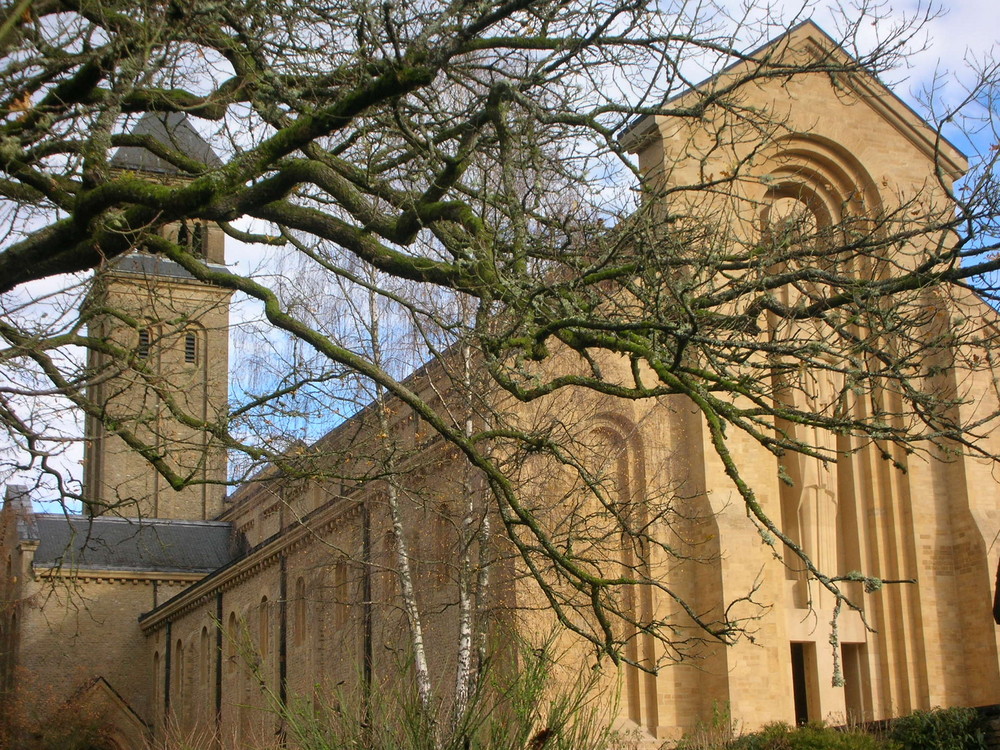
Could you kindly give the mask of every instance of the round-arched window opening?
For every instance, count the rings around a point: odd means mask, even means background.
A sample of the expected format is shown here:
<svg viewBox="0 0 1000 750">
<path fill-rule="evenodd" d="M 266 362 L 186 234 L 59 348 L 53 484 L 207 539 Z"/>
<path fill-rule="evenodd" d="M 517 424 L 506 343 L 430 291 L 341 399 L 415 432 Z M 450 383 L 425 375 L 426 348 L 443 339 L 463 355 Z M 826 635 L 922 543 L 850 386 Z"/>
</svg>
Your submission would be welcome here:
<svg viewBox="0 0 1000 750">
<path fill-rule="evenodd" d="M 773 243 L 785 246 L 801 244 L 816 236 L 820 223 L 815 211 L 798 198 L 784 196 L 776 198 L 764 210 L 764 226 L 767 237 Z"/>
<path fill-rule="evenodd" d="M 187 364 L 197 364 L 198 360 L 198 337 L 196 332 L 192 330 L 187 330 L 184 335 L 184 359 Z"/>
</svg>

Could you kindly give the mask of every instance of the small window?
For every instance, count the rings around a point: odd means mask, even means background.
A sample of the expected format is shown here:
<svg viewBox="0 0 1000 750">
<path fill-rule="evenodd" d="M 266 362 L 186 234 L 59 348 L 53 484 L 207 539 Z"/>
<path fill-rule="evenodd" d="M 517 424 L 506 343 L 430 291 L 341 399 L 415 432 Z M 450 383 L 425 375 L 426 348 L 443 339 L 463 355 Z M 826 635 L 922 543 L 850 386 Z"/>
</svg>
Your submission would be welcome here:
<svg viewBox="0 0 1000 750">
<path fill-rule="evenodd" d="M 194 221 L 190 226 L 186 220 L 183 220 L 178 228 L 176 239 L 178 245 L 189 250 L 197 256 L 202 257 L 204 253 L 205 235 L 205 228 L 202 222 L 198 221 Z"/>
<path fill-rule="evenodd" d="M 201 222 L 196 222 L 193 228 L 190 247 L 193 252 L 200 257 L 204 252 L 204 237 L 205 235 L 203 226 Z"/>
<path fill-rule="evenodd" d="M 141 358 L 145 359 L 149 357 L 150 349 L 150 335 L 148 329 L 143 328 L 139 330 L 139 341 L 137 351 L 137 355 Z"/>
<path fill-rule="evenodd" d="M 197 335 L 193 332 L 188 332 L 185 334 L 184 353 L 185 362 L 190 363 L 197 363 Z"/>
</svg>

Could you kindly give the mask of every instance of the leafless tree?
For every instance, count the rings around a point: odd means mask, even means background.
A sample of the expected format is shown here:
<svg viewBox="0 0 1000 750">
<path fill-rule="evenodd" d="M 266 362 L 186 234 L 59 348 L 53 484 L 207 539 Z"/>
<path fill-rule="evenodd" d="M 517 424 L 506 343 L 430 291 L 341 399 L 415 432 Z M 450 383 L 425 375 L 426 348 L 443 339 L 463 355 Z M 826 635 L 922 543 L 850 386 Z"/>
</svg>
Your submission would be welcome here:
<svg viewBox="0 0 1000 750">
<path fill-rule="evenodd" d="M 711 4 L 525 0 L 469 3 L 265 0 L 219 3 L 49 0 L 15 5 L 0 28 L 3 119 L 0 125 L 0 194 L 5 234 L 0 254 L 1 418 L 17 459 L 3 469 L 33 467 L 58 478 L 62 498 L 75 494 L 53 457 L 75 429 L 46 417 L 46 409 L 71 405 L 95 420 L 107 417 L 86 390 L 96 376 L 77 353 L 89 349 L 128 365 L 133 355 L 89 334 L 84 292 L 111 261 L 137 248 L 172 260 L 197 279 L 237 293 L 261 364 L 237 390 L 226 418 L 174 413 L 244 459 L 234 483 L 265 462 L 291 474 L 304 470 L 286 449 L 364 408 L 356 382 L 377 402 L 408 416 L 459 453 L 469 484 L 491 500 L 489 513 L 470 504 L 463 550 L 483 549 L 501 534 L 560 621 L 610 655 L 653 669 L 626 647 L 638 630 L 671 646 L 666 653 L 682 659 L 691 640 L 736 641 L 747 625 L 734 611 L 698 613 L 651 572 L 650 558 L 697 556 L 662 531 L 674 522 L 692 524 L 680 486 L 634 511 L 607 457 L 618 450 L 567 423 L 565 408 L 581 393 L 646 405 L 682 396 L 706 421 L 715 450 L 764 540 L 785 549 L 845 606 L 855 606 L 843 584 L 866 577 L 821 569 L 783 523 L 765 512 L 728 441 L 740 433 L 775 454 L 835 463 L 845 450 L 874 445 L 887 459 L 934 446 L 975 453 L 994 413 L 963 421 L 953 407 L 965 396 L 947 392 L 936 377 L 953 350 L 970 372 L 993 366 L 994 327 L 973 316 L 941 323 L 940 310 L 996 297 L 997 150 L 987 150 L 957 192 L 942 168 L 933 204 L 913 198 L 877 211 L 845 210 L 835 218 L 799 215 L 777 186 L 763 229 L 752 236 L 733 231 L 734 204 L 761 154 L 791 135 L 782 115 L 746 104 L 754 86 L 814 78 L 871 80 L 899 64 L 926 17 L 881 24 L 878 44 L 866 48 L 857 39 L 876 18 L 874 5 L 853 11 L 836 39 L 851 56 L 831 50 L 806 58 L 744 51 L 784 27 L 764 12 L 758 26 L 730 24 Z M 723 151 L 737 155 L 724 171 L 694 170 L 682 181 L 642 176 L 630 153 L 643 118 L 659 118 L 706 144 L 703 166 Z M 226 273 L 209 265 L 166 228 L 190 219 L 219 225 L 258 259 L 256 269 Z M 139 117 L 148 114 L 188 114 L 222 159 L 218 165 L 130 131 Z M 927 113 L 941 128 L 972 112 L 991 128 L 997 68 L 982 65 L 976 85 L 957 106 Z M 643 618 L 639 590 L 677 598 L 698 636 Z M 360 329 L 345 326 L 317 301 L 323 288 L 373 299 Z M 114 169 L 112 155 L 127 146 L 142 146 L 170 165 L 183 180 Z M 466 560 L 461 582 L 465 613 L 489 571 Z M 118 422 L 109 427 L 155 458 L 142 433 Z M 155 467 L 177 488 L 192 479 L 160 459 Z M 301 272 L 290 285 L 279 264 L 293 254 Z M 539 490 L 537 473 L 553 471 L 563 479 Z M 696 79 L 735 64 L 704 86 Z M 851 399 L 871 409 L 839 408 Z M 474 648 L 471 624 L 462 648 Z M 399 564 L 408 554 L 400 533 Z"/>
</svg>

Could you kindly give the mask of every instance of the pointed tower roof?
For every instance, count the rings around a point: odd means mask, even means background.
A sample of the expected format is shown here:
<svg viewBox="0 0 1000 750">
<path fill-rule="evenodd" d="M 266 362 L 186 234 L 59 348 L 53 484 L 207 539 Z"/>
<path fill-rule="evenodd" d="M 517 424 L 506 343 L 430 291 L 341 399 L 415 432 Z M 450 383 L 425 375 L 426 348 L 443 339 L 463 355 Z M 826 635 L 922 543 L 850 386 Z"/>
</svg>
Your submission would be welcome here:
<svg viewBox="0 0 1000 750">
<path fill-rule="evenodd" d="M 35 542 L 39 540 L 38 530 L 27 486 L 11 484 L 7 486 L 3 504 L 3 510 L 12 514 L 15 520 L 17 529 L 17 539 L 22 542 Z"/>
<path fill-rule="evenodd" d="M 142 116 L 131 131 L 131 135 L 147 135 L 169 147 L 210 166 L 220 166 L 222 162 L 209 145 L 197 132 L 191 124 L 186 113 L 147 113 Z M 115 168 L 172 175 L 184 175 L 182 171 L 145 148 L 133 146 L 125 146 L 117 150 L 109 163 Z"/>
</svg>

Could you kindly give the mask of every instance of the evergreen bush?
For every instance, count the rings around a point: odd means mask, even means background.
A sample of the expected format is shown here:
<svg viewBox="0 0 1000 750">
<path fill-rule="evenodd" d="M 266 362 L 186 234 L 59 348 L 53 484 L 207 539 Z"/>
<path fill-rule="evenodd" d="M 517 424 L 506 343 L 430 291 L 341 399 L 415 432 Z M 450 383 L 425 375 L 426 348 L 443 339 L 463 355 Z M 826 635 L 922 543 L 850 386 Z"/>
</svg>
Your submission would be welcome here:
<svg viewBox="0 0 1000 750">
<path fill-rule="evenodd" d="M 939 708 L 928 711 L 917 711 L 893 722 L 889 736 L 901 744 L 904 750 L 987 750 L 985 722 L 973 708 L 955 707 L 946 709 Z"/>
<path fill-rule="evenodd" d="M 727 750 L 900 750 L 900 746 L 890 740 L 880 739 L 872 735 L 856 731 L 842 731 L 819 724 L 811 724 L 796 728 L 783 723 L 767 725 L 762 731 L 737 738 L 726 745 Z"/>
<path fill-rule="evenodd" d="M 902 746 L 894 740 L 875 736 L 859 730 L 839 730 L 820 724 L 810 724 L 802 727 L 794 728 L 784 723 L 774 723 L 766 726 L 760 731 L 733 738 L 706 742 L 703 736 L 686 738 L 678 743 L 675 750 L 903 750 Z"/>
</svg>

